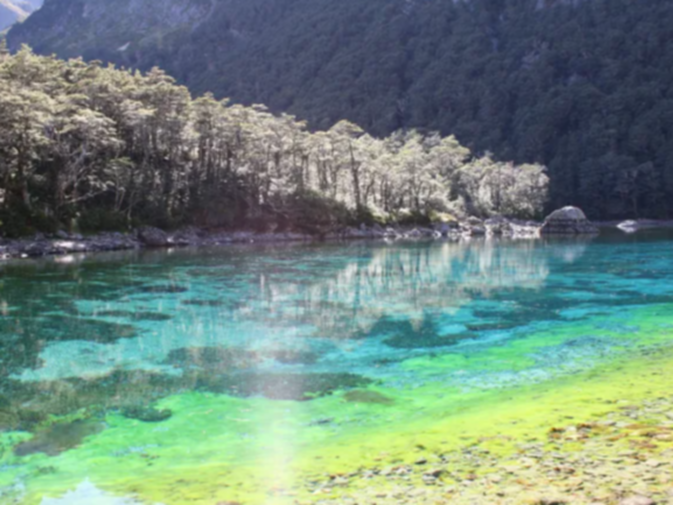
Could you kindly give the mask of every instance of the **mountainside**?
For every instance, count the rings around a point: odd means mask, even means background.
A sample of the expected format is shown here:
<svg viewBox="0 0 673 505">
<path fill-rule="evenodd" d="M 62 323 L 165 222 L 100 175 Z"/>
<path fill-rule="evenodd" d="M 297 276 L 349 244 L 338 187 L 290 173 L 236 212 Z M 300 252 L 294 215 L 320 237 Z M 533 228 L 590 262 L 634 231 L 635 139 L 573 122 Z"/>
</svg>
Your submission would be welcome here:
<svg viewBox="0 0 673 505">
<path fill-rule="evenodd" d="M 27 16 L 27 12 L 10 0 L 0 0 L 0 31 L 5 29 L 17 21 L 25 19 Z"/>
<path fill-rule="evenodd" d="M 264 103 L 275 111 L 287 111 L 309 120 L 313 128 L 327 128 L 344 117 L 381 136 L 401 128 L 417 127 L 456 135 L 460 141 L 478 152 L 490 151 L 499 159 L 546 163 L 552 180 L 552 205 L 571 203 L 584 207 L 592 217 L 670 216 L 673 193 L 673 46 L 669 43 L 673 4 L 668 0 L 468 0 L 164 0 L 159 11 L 151 0 L 48 0 L 44 8 L 10 31 L 8 38 L 12 50 L 28 42 L 37 52 L 104 60 L 144 69 L 159 65 L 196 93 L 210 91 L 245 104 Z"/>
<path fill-rule="evenodd" d="M 30 13 L 38 9 L 42 4 L 42 0 L 0 0 L 0 31 L 4 30 L 16 22 L 24 20 Z"/>
</svg>

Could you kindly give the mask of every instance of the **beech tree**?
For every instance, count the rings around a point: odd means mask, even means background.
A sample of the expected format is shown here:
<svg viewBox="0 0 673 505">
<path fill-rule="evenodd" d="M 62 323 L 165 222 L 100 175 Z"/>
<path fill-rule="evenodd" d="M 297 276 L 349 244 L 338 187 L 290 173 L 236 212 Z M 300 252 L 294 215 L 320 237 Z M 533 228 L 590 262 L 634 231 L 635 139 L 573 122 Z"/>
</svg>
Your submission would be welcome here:
<svg viewBox="0 0 673 505">
<path fill-rule="evenodd" d="M 351 122 L 340 121 L 327 131 L 310 131 L 307 124 L 288 114 L 274 115 L 263 105 L 243 106 L 216 99 L 210 94 L 194 99 L 186 88 L 176 85 L 170 76 L 156 68 L 145 74 L 77 59 L 66 61 L 36 56 L 26 47 L 16 54 L 0 58 L 0 217 L 2 234 L 21 234 L 37 229 L 54 229 L 76 223 L 84 229 L 122 228 L 144 223 L 166 226 L 193 224 L 208 226 L 258 226 L 264 229 L 293 226 L 315 229 L 374 219 L 394 220 L 406 213 L 425 221 L 434 213 L 447 211 L 485 216 L 497 213 L 530 217 L 539 215 L 545 205 L 548 182 L 543 167 L 495 162 L 488 157 L 476 158 L 454 138 L 411 130 L 396 133 L 384 139 L 373 137 Z M 654 180 L 645 165 L 636 172 L 627 170 L 613 188 L 635 203 Z"/>
</svg>

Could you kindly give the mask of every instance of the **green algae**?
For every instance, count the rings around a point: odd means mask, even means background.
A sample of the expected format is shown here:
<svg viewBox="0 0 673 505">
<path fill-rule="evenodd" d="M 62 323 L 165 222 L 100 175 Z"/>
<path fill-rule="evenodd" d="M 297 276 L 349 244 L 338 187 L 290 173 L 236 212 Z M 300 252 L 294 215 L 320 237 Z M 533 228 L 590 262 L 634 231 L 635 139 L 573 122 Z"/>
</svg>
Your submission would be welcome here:
<svg viewBox="0 0 673 505">
<path fill-rule="evenodd" d="M 173 334 L 163 334 L 167 352 L 156 357 L 174 370 L 138 371 L 117 370 L 103 377 L 37 383 L 9 396 L 3 411 L 47 414 L 63 424 L 74 408 L 100 409 L 109 429 L 84 439 L 78 446 L 52 457 L 38 452 L 17 460 L 11 449 L 31 435 L 17 432 L 0 434 L 0 488 L 20 479 L 26 488 L 25 504 L 39 503 L 44 495 L 60 496 L 89 476 L 97 486 L 111 493 L 169 505 L 228 502 L 252 503 L 310 503 L 318 500 L 307 483 L 366 468 L 413 463 L 421 456 L 430 460 L 473 445 L 504 456 L 521 452 L 520 442 L 534 440 L 580 450 L 576 441 L 549 438 L 550 429 L 592 420 L 618 407 L 620 400 L 635 404 L 650 396 L 663 395 L 671 384 L 666 346 L 671 343 L 670 306 L 620 305 L 619 312 L 582 306 L 582 318 L 566 319 L 562 311 L 578 306 L 572 298 L 538 304 L 528 311 L 513 303 L 504 311 L 489 311 L 483 325 L 519 322 L 508 330 L 482 326 L 477 333 L 494 332 L 485 340 L 469 337 L 444 350 L 411 340 L 407 347 L 374 346 L 367 349 L 367 360 L 353 360 L 350 378 L 339 374 L 312 382 L 339 360 L 328 354 L 340 347 L 357 355 L 359 347 L 407 333 L 413 340 L 451 335 L 442 329 L 455 317 L 456 327 L 475 320 L 456 311 L 443 319 L 420 308 L 413 316 L 396 318 L 372 330 L 381 313 L 366 306 L 376 302 L 377 293 L 363 294 L 359 325 L 348 326 L 350 315 L 325 321 L 319 351 L 286 351 L 284 328 L 298 321 L 315 321 L 331 315 L 320 311 L 326 290 L 300 304 L 292 297 L 285 306 L 272 289 L 267 293 L 273 304 L 255 301 L 249 310 L 266 311 L 261 319 L 280 336 L 257 351 L 245 348 L 245 338 L 261 338 L 253 332 L 239 340 L 234 330 L 229 335 L 240 354 L 233 355 L 211 336 L 217 324 L 232 324 L 239 313 L 216 319 L 206 306 L 194 309 L 194 341 L 202 345 L 174 350 Z M 175 414 L 157 425 L 122 416 L 123 408 L 151 403 L 158 411 L 169 410 Z M 181 310 L 181 297 L 158 297 L 157 306 L 143 302 L 143 310 Z M 464 476 L 479 470 L 458 464 L 457 475 Z M 391 401 L 383 403 L 372 400 L 371 391 Z M 288 317 L 295 309 L 318 312 Z M 215 288 L 194 296 L 219 296 Z M 353 481 L 352 487 L 371 485 L 369 480 Z M 347 491 L 336 488 L 330 494 L 337 498 Z M 533 295 L 520 298 L 523 305 L 534 299 Z M 146 325 L 160 334 L 162 325 Z M 186 324 L 177 313 L 176 324 Z M 561 288 L 553 296 L 564 296 Z"/>
<path fill-rule="evenodd" d="M 546 438 L 551 427 L 591 419 L 611 411 L 620 402 L 637 402 L 643 398 L 668 393 L 673 386 L 673 376 L 668 372 L 673 362 L 673 353 L 661 349 L 653 354 L 645 350 L 582 374 L 557 379 L 553 382 L 488 392 L 443 391 L 445 397 L 439 398 L 437 387 L 431 385 L 407 391 L 380 391 L 396 401 L 387 409 L 394 409 L 393 418 L 387 418 L 385 433 L 379 432 L 377 423 L 353 426 L 352 419 L 373 419 L 379 404 L 343 402 L 340 396 L 325 396 L 308 404 L 260 399 L 238 399 L 217 395 L 186 393 L 164 399 L 159 407 L 188 413 L 185 418 L 175 417 L 166 421 L 167 432 L 159 434 L 145 428 L 146 424 L 129 425 L 120 418 L 109 417 L 111 429 L 88 440 L 85 445 L 59 457 L 74 458 L 76 452 L 86 451 L 80 458 L 123 450 L 125 440 L 133 440 L 141 452 L 129 452 L 116 463 L 107 460 L 108 476 L 96 479 L 121 494 L 140 493 L 145 499 L 172 503 L 212 503 L 211 499 L 258 503 L 291 503 L 297 497 L 284 497 L 282 490 L 293 489 L 308 502 L 313 501 L 308 494 L 302 494 L 300 482 L 320 475 L 350 471 L 362 465 L 380 466 L 383 462 L 413 462 L 419 446 L 441 454 L 471 444 L 505 455 L 518 451 L 515 441 Z M 555 336 L 544 334 L 529 337 L 540 343 L 527 345 L 529 349 L 568 339 L 565 331 Z M 644 310 L 639 321 L 644 331 L 652 330 L 660 323 Z M 35 477 L 45 488 L 64 489 L 51 475 Z M 652 343 L 670 338 L 670 329 L 649 332 Z M 310 424 L 322 416 L 331 416 L 332 422 L 325 424 Z M 243 432 L 254 433 L 253 439 L 239 439 L 234 434 Z M 190 455 L 184 455 L 179 447 L 186 442 L 190 445 Z M 350 426 L 344 433 L 336 434 L 333 427 Z M 294 455 L 288 467 L 287 451 Z M 117 482 L 109 476 L 126 476 Z M 63 464 L 68 467 L 75 462 L 69 459 Z M 75 485 L 75 471 L 69 481 Z M 286 468 L 278 476 L 277 468 Z M 451 366 L 464 367 L 465 362 Z"/>
<path fill-rule="evenodd" d="M 206 391 L 243 397 L 260 396 L 275 400 L 287 400 L 304 401 L 331 394 L 337 390 L 365 386 L 373 382 L 371 379 L 351 373 L 240 373 L 230 375 L 210 377 L 203 377 L 197 387 Z"/>
<path fill-rule="evenodd" d="M 393 399 L 378 392 L 370 390 L 353 390 L 351 391 L 347 391 L 343 396 L 344 400 L 348 402 L 355 403 L 375 404 L 382 405 L 391 405 L 395 402 Z"/>
<path fill-rule="evenodd" d="M 127 419 L 132 419 L 150 423 L 155 423 L 165 421 L 172 417 L 173 413 L 170 409 L 157 409 L 153 407 L 141 406 L 131 406 L 121 409 L 120 414 Z"/>
</svg>

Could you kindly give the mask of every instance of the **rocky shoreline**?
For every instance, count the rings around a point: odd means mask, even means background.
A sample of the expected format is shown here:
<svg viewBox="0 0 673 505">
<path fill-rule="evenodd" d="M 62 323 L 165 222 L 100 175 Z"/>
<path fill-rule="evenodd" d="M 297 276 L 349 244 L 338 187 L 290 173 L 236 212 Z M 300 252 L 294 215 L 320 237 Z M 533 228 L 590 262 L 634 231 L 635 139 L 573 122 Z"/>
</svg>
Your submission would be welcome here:
<svg viewBox="0 0 673 505">
<path fill-rule="evenodd" d="M 484 220 L 472 217 L 465 220 L 433 224 L 432 226 L 381 226 L 376 224 L 372 226 L 345 227 L 321 233 L 291 232 L 211 231 L 190 227 L 170 232 L 151 227 L 144 227 L 128 233 L 108 232 L 87 236 L 60 231 L 53 235 L 40 234 L 20 239 L 0 239 L 0 260 L 19 258 L 35 258 L 83 253 L 137 250 L 152 248 L 202 247 L 238 244 L 268 244 L 272 243 L 356 240 L 421 240 L 436 239 L 457 240 L 475 237 L 501 237 L 515 239 L 532 239 L 554 235 L 570 236 L 599 234 L 599 228 L 615 228 L 629 234 L 642 229 L 673 228 L 673 221 L 640 220 L 636 221 L 593 223 L 587 220 L 581 210 L 573 207 L 566 207 L 551 214 L 543 223 L 495 217 Z"/>
<path fill-rule="evenodd" d="M 564 426 L 549 426 L 545 437 L 522 441 L 506 439 L 501 442 L 512 445 L 512 450 L 505 455 L 495 453 L 487 447 L 490 440 L 483 440 L 444 454 L 431 452 L 420 447 L 414 463 L 361 469 L 351 474 L 325 476 L 324 480 L 308 483 L 307 487 L 314 496 L 326 495 L 311 502 L 323 505 L 389 504 L 552 505 L 658 505 L 673 504 L 673 397 L 649 400 L 637 405 L 624 402 L 614 405 L 614 410 L 599 419 L 581 420 L 568 415 L 568 424 Z"/>
</svg>

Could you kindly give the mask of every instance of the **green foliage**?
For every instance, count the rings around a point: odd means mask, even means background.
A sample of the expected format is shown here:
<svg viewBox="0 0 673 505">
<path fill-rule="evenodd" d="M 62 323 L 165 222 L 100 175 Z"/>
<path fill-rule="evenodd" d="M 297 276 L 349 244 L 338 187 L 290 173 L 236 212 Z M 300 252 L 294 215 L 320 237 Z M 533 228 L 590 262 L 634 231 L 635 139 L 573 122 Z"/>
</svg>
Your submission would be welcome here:
<svg viewBox="0 0 673 505">
<path fill-rule="evenodd" d="M 103 231 L 127 231 L 130 226 L 127 217 L 123 214 L 103 208 L 94 208 L 96 207 L 81 211 L 81 216 L 76 220 L 77 228 L 83 233 L 95 233 Z"/>
<path fill-rule="evenodd" d="M 274 111 L 288 111 L 325 130 L 345 117 L 373 135 L 384 136 L 401 129 L 421 128 L 454 135 L 476 153 L 493 152 L 493 159 L 546 165 L 551 179 L 551 206 L 578 204 L 593 217 L 663 217 L 673 213 L 673 102 L 670 85 L 673 75 L 673 44 L 669 44 L 673 4 L 670 0 L 587 0 L 576 2 L 529 0 L 412 1 L 396 0 L 257 0 L 212 3 L 190 2 L 181 18 L 158 19 L 149 0 L 130 20 L 114 3 L 90 0 L 92 15 L 74 20 L 67 0 L 52 0 L 39 12 L 11 30 L 8 40 L 15 50 L 25 41 L 45 54 L 84 55 L 146 70 L 158 64 L 197 93 L 211 91 L 217 96 L 230 96 L 240 104 L 265 103 Z M 493 202 L 473 201 L 475 211 L 486 212 Z M 131 41 L 126 52 L 116 49 Z"/>
<path fill-rule="evenodd" d="M 427 223 L 430 212 L 538 214 L 545 204 L 547 180 L 543 167 L 498 164 L 487 157 L 475 158 L 453 138 L 413 131 L 398 132 L 385 139 L 374 138 L 352 123 L 342 120 L 325 132 L 309 132 L 306 123 L 286 114 L 274 115 L 261 105 L 246 107 L 217 100 L 210 94 L 197 98 L 156 67 L 145 74 L 102 66 L 99 62 L 86 63 L 79 59 L 65 61 L 36 55 L 27 47 L 0 62 L 0 217 L 4 223 L 0 233 L 16 237 L 36 230 L 54 232 L 60 227 L 90 232 L 127 229 L 142 222 L 169 229 L 189 224 L 213 227 L 247 227 L 261 231 L 298 229 L 322 234 L 346 224 L 382 224 L 398 215 L 412 223 Z"/>
<path fill-rule="evenodd" d="M 312 230 L 322 230 L 327 231 L 342 224 L 352 221 L 353 213 L 348 209 L 344 203 L 328 198 L 313 190 L 304 190 L 296 192 L 289 197 L 285 207 L 287 215 L 301 228 Z"/>
</svg>

